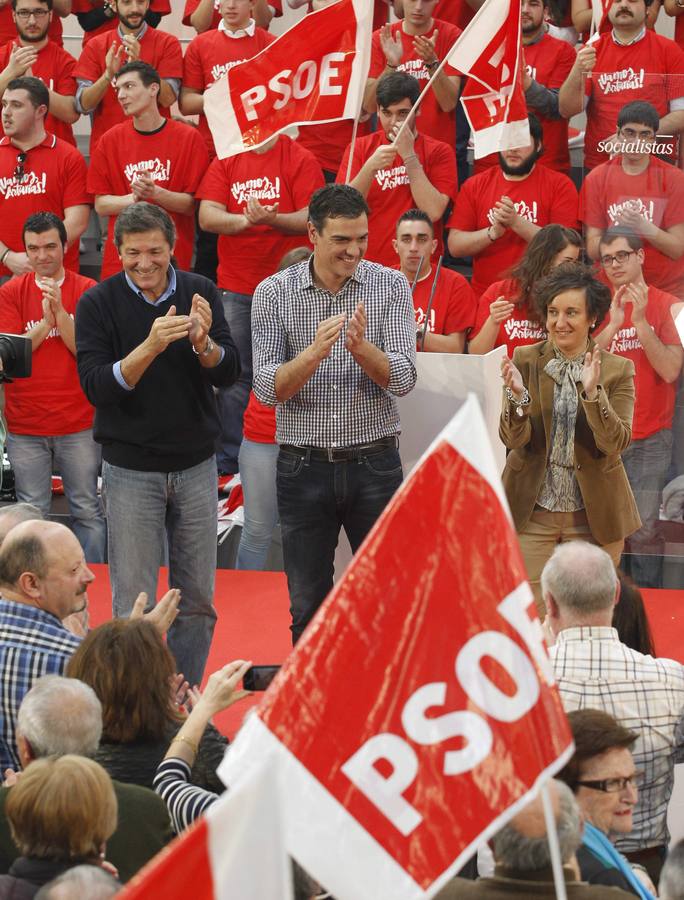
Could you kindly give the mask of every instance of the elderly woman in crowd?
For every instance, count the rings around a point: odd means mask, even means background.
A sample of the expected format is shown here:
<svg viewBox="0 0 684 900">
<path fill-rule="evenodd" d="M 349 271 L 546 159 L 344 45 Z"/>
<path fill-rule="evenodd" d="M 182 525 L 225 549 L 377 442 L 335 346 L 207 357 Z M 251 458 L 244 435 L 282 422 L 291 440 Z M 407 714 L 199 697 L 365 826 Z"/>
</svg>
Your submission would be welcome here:
<svg viewBox="0 0 684 900">
<path fill-rule="evenodd" d="M 656 893 L 644 868 L 634 866 L 611 844 L 611 836 L 627 835 L 632 829 L 632 814 L 638 798 L 638 782 L 639 778 L 630 749 L 637 739 L 637 735 L 622 726 L 609 714 L 597 709 L 585 709 L 569 712 L 568 717 L 575 745 L 575 753 L 566 766 L 557 776 L 572 789 L 585 819 L 584 839 L 577 856 L 583 880 L 589 883 L 619 887 L 645 900 L 650 900 Z"/>
<path fill-rule="evenodd" d="M 115 619 L 90 632 L 73 655 L 67 666 L 67 677 L 76 678 L 92 687 L 102 705 L 103 730 L 101 743 L 95 759 L 117 780 L 152 788 L 154 775 L 169 743 L 181 726 L 184 717 L 179 711 L 176 699 L 177 682 L 174 659 L 157 630 L 145 620 L 134 621 Z M 192 774 L 193 782 L 219 794 L 224 788 L 215 772 L 229 741 L 210 725 L 200 744 Z"/>
<path fill-rule="evenodd" d="M 617 566 L 626 536 L 640 527 L 640 520 L 620 454 L 630 443 L 634 396 L 634 366 L 632 361 L 600 350 L 590 336 L 610 308 L 610 290 L 596 280 L 587 266 L 564 262 L 537 284 L 533 295 L 540 315 L 546 324 L 548 340 L 514 350 L 512 362 L 507 356 L 502 362 L 504 394 L 499 436 L 510 451 L 502 477 L 540 617 L 544 615 L 540 592 L 540 572 L 558 542 L 576 539 L 588 540 L 603 547 Z"/>
<path fill-rule="evenodd" d="M 83 757 L 66 755 L 61 757 L 36 760 L 30 765 L 11 789 L 5 804 L 5 810 L 13 838 L 22 854 L 12 865 L 7 875 L 0 876 L 0 898 L 19 900 L 33 897 L 41 887 L 69 868 L 85 863 L 103 865 L 106 841 L 115 830 L 117 822 L 117 801 L 109 776 L 97 763 Z"/>
<path fill-rule="evenodd" d="M 482 295 L 479 300 L 475 326 L 469 342 L 469 353 L 486 354 L 496 347 L 505 345 L 510 356 L 516 347 L 538 342 L 546 338 L 545 323 L 541 320 L 532 300 L 534 287 L 541 279 L 560 264 L 579 260 L 582 248 L 582 239 L 575 230 L 558 224 L 550 224 L 541 228 L 530 241 L 523 256 L 513 269 L 509 278 L 493 283 Z"/>
</svg>

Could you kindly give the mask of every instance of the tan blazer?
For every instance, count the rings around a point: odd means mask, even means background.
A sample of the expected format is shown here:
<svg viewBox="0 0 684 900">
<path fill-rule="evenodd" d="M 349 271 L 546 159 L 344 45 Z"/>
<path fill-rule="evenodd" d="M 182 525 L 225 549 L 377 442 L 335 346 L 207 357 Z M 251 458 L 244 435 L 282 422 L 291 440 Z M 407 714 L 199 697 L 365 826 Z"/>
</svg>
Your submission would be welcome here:
<svg viewBox="0 0 684 900">
<path fill-rule="evenodd" d="M 592 403 L 584 398 L 581 383 L 577 385 L 580 393 L 575 432 L 575 473 L 594 540 L 602 546 L 622 539 L 639 529 L 641 522 L 620 455 L 630 443 L 634 401 L 634 366 L 631 360 L 601 350 L 601 374 L 598 400 Z M 504 397 L 499 433 L 509 451 L 502 478 L 517 531 L 522 530 L 530 519 L 545 475 L 550 440 L 555 382 L 544 372 L 544 367 L 553 356 L 553 346 L 549 340 L 515 349 L 513 358 L 532 399 L 523 416 L 517 415 L 514 406 Z"/>
</svg>

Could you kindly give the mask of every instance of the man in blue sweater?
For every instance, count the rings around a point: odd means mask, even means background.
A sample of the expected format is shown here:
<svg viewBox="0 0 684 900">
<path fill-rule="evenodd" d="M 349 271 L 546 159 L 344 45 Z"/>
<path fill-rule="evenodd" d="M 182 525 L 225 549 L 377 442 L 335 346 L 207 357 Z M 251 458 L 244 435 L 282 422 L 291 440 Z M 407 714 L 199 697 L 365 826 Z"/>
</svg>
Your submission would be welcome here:
<svg viewBox="0 0 684 900">
<path fill-rule="evenodd" d="M 114 239 L 124 270 L 87 291 L 78 304 L 76 319 L 77 362 L 82 388 L 95 409 L 94 437 L 103 447 L 103 495 L 108 523 L 108 548 L 114 616 L 127 616 L 140 589 L 154 599 L 165 545 L 168 541 L 169 585 L 181 590 L 180 612 L 168 635 L 168 644 L 176 659 L 177 668 L 191 684 L 200 684 L 216 620 L 213 603 L 217 524 L 217 475 L 214 447 L 219 428 L 213 389 L 232 385 L 240 373 L 240 363 L 215 285 L 204 277 L 173 269 L 171 262 L 175 238 L 174 224 L 166 212 L 156 205 L 141 202 L 128 207 L 117 218 Z"/>
</svg>

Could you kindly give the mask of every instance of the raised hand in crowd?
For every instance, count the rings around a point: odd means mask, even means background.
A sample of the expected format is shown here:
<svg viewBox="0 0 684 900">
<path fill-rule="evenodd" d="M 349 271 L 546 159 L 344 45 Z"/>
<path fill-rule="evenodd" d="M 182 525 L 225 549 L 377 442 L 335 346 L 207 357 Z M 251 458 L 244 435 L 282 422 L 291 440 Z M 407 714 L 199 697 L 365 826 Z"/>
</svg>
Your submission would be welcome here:
<svg viewBox="0 0 684 900">
<path fill-rule="evenodd" d="M 190 341 L 198 351 L 204 349 L 212 322 L 212 315 L 211 308 L 207 300 L 195 292 L 191 302 L 190 318 L 191 326 L 188 336 Z"/>
<path fill-rule="evenodd" d="M 322 321 L 319 325 L 313 342 L 311 348 L 316 360 L 321 361 L 330 356 L 333 346 L 339 338 L 343 328 L 346 318 L 344 314 L 339 314 Z"/>
<path fill-rule="evenodd" d="M 243 209 L 243 213 L 251 225 L 273 225 L 277 217 L 279 206 L 277 202 L 273 204 L 261 204 L 257 198 L 252 196 L 248 198 L 247 204 Z"/>
<path fill-rule="evenodd" d="M 489 313 L 492 320 L 498 325 L 510 318 L 515 309 L 515 304 L 506 299 L 504 296 L 499 296 L 489 305 Z"/>
<path fill-rule="evenodd" d="M 122 39 L 124 51 L 127 57 L 128 62 L 140 59 L 141 46 L 139 40 L 133 34 L 124 34 Z"/>
<path fill-rule="evenodd" d="M 590 400 L 595 400 L 597 396 L 597 388 L 600 380 L 601 368 L 600 348 L 597 344 L 591 352 L 586 352 L 581 375 L 581 380 L 586 397 Z"/>
<path fill-rule="evenodd" d="M 415 35 L 413 42 L 414 50 L 421 59 L 429 66 L 439 62 L 439 58 L 436 51 L 436 44 L 439 34 L 438 28 L 433 33 L 429 38 L 427 35 Z"/>
<path fill-rule="evenodd" d="M 525 387 L 521 373 L 508 357 L 504 356 L 501 363 L 501 373 L 505 388 L 508 387 L 516 398 L 520 398 L 524 395 Z"/>
<path fill-rule="evenodd" d="M 624 302 L 625 304 L 625 291 L 626 285 L 621 285 L 615 292 L 612 299 L 609 312 L 609 321 L 606 330 L 610 330 L 611 338 L 622 326 L 625 319 Z"/>
<path fill-rule="evenodd" d="M 139 593 L 130 615 L 130 620 L 144 619 L 155 627 L 158 633 L 163 637 L 176 619 L 181 598 L 181 592 L 175 588 L 169 590 L 158 602 L 153 609 L 145 614 L 148 598 L 146 591 Z"/>
<path fill-rule="evenodd" d="M 401 36 L 397 31 L 396 38 L 392 34 L 391 28 L 389 24 L 384 24 L 380 30 L 380 43 L 388 65 L 393 68 L 398 67 L 402 60 L 403 54 L 403 46 Z"/>
<path fill-rule="evenodd" d="M 390 134 L 393 147 L 405 163 L 410 157 L 415 157 L 415 135 L 412 130 L 411 123 L 402 128 L 401 124 L 396 125 Z"/>
<path fill-rule="evenodd" d="M 125 61 L 126 49 L 123 44 L 113 41 L 106 54 L 105 59 L 105 72 L 110 81 L 114 78 Z"/>
<path fill-rule="evenodd" d="M 38 52 L 34 46 L 26 46 L 14 45 L 10 53 L 9 61 L 3 73 L 10 80 L 19 77 L 32 75 L 31 66 L 38 60 Z"/>
<path fill-rule="evenodd" d="M 361 301 L 357 306 L 351 318 L 347 327 L 345 346 L 352 354 L 360 349 L 365 339 L 367 320 L 365 309 Z"/>
<path fill-rule="evenodd" d="M 170 344 L 188 336 L 193 324 L 189 315 L 176 315 L 176 307 L 172 304 L 165 316 L 156 318 L 151 328 L 146 342 L 150 351 L 157 355 L 163 353 Z"/>
<path fill-rule="evenodd" d="M 627 284 L 620 287 L 616 293 L 622 292 L 621 301 L 624 306 L 625 301 L 632 304 L 632 322 L 635 326 L 646 319 L 646 311 L 648 304 L 648 287 L 646 283 L 642 281 Z"/>
</svg>

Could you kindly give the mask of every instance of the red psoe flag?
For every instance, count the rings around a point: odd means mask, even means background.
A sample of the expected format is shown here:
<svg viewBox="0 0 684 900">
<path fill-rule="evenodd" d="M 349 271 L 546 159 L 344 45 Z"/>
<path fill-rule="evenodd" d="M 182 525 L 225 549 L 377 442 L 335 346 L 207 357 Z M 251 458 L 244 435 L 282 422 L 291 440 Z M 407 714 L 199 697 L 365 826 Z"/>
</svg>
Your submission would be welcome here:
<svg viewBox="0 0 684 900">
<path fill-rule="evenodd" d="M 255 57 L 231 68 L 228 73 L 208 88 L 204 95 L 204 109 L 219 158 L 225 158 L 260 146 L 290 126 L 356 118 L 360 111 L 363 91 L 369 69 L 373 9 L 369 0 L 340 0 L 330 6 L 306 16 Z"/>
<path fill-rule="evenodd" d="M 562 768 L 572 752 L 571 737 L 554 680 L 500 479 L 478 403 L 472 395 L 400 488 L 305 633 L 258 708 L 231 746 L 219 772 L 231 791 L 256 769 L 277 770 L 286 849 L 339 900 L 415 900 L 432 896 L 474 852 L 475 845 L 502 826 L 541 781 Z"/>
<path fill-rule="evenodd" d="M 494 152 L 526 146 L 530 141 L 526 102 L 522 86 L 521 63 L 521 0 L 486 0 L 452 48 L 448 57 L 450 63 L 468 76 L 460 99 L 473 132 L 475 158 L 480 158 Z"/>
</svg>

